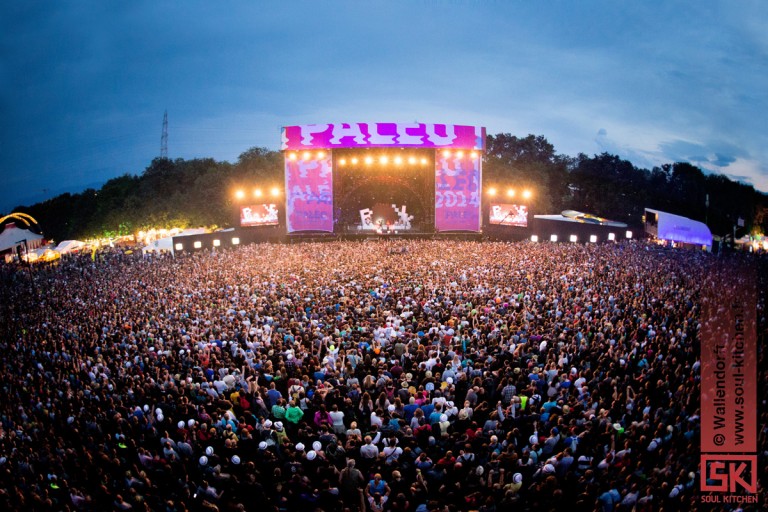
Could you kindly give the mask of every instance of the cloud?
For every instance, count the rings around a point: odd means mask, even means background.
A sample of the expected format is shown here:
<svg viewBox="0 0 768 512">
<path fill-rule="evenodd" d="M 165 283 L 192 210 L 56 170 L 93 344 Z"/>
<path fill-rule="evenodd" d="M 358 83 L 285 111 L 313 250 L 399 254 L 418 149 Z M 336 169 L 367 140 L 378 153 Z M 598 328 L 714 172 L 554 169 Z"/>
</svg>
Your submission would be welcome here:
<svg viewBox="0 0 768 512">
<path fill-rule="evenodd" d="M 671 162 L 689 162 L 706 167 L 726 168 L 741 158 L 749 160 L 750 156 L 749 152 L 745 149 L 738 147 L 727 142 L 719 141 L 704 144 L 681 140 L 674 140 L 660 143 L 659 148 L 660 153 Z"/>
</svg>

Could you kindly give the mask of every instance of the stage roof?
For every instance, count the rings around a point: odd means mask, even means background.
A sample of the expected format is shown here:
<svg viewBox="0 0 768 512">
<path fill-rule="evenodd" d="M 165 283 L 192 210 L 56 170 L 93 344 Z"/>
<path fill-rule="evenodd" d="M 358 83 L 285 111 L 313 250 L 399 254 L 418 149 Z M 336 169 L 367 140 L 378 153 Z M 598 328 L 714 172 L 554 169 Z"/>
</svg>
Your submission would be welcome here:
<svg viewBox="0 0 768 512">
<path fill-rule="evenodd" d="M 711 246 L 712 244 L 712 235 L 710 230 L 704 223 L 681 216 L 657 210 L 646 208 L 646 229 L 660 239 L 689 244 Z M 649 213 L 656 215 L 656 222 L 655 233 L 653 233 L 652 223 L 649 222 Z"/>
</svg>

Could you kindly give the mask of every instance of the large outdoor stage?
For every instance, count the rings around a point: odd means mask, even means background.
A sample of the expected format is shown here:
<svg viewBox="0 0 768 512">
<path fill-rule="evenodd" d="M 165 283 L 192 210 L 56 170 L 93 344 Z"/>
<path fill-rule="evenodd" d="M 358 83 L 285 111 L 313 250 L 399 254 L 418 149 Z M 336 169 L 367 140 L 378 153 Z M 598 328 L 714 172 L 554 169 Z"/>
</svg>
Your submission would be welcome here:
<svg viewBox="0 0 768 512">
<path fill-rule="evenodd" d="M 480 233 L 482 222 L 481 197 L 482 173 L 482 157 L 485 147 L 485 128 L 472 126 L 413 123 L 344 123 L 284 127 L 282 131 L 282 148 L 285 158 L 285 184 L 284 227 L 288 237 L 304 236 L 315 237 L 321 232 L 351 240 L 379 237 L 422 237 L 434 235 Z"/>
</svg>

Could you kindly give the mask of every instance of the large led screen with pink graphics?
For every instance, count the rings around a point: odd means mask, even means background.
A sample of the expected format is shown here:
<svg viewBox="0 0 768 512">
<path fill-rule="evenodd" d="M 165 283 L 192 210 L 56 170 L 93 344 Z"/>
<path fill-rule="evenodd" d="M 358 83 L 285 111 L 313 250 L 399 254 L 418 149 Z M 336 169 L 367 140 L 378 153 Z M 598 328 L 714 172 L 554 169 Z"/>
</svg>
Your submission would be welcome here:
<svg viewBox="0 0 768 512">
<path fill-rule="evenodd" d="M 320 231 L 333 232 L 333 191 L 332 160 L 329 154 L 312 155 L 307 158 L 285 158 L 285 184 L 287 209 L 286 218 L 288 232 L 307 231 Z"/>
<path fill-rule="evenodd" d="M 319 124 L 282 127 L 282 150 L 293 150 L 384 147 L 407 147 L 478 150 L 485 151 L 485 128 L 476 126 L 418 123 L 338 123 L 334 124 Z"/>
<path fill-rule="evenodd" d="M 453 152 L 447 152 L 439 151 L 436 157 L 435 164 L 435 230 L 440 231 L 480 231 L 481 226 L 480 203 L 481 159 L 477 153 L 461 151 Z"/>
</svg>

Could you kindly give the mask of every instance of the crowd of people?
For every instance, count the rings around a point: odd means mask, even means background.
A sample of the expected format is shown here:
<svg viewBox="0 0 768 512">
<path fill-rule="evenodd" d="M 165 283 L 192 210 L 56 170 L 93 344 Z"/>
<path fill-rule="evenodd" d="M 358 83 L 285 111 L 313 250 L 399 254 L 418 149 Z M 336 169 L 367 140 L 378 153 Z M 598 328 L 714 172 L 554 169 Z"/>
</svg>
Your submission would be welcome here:
<svg viewBox="0 0 768 512">
<path fill-rule="evenodd" d="M 232 510 L 341 511 L 577 510 L 626 511 L 689 510 L 697 507 L 700 421 L 700 280 L 702 272 L 723 262 L 707 253 L 661 249 L 638 242 L 581 245 L 418 240 L 251 245 L 230 250 L 157 257 L 111 252 L 99 258 L 72 257 L 32 275 L 2 268 L 2 402 L 0 408 L 0 507 L 4 510 Z"/>
</svg>

